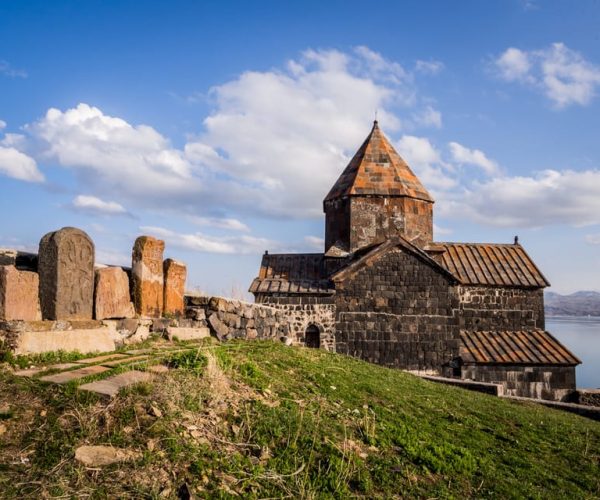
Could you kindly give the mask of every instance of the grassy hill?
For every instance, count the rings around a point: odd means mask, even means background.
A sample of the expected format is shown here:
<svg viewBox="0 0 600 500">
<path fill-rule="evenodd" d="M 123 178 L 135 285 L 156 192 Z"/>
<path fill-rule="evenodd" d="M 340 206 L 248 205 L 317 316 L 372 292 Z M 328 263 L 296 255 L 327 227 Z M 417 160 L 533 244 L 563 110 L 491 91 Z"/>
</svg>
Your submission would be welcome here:
<svg viewBox="0 0 600 500">
<path fill-rule="evenodd" d="M 0 490 L 2 498 L 30 498 L 84 496 L 95 498 L 285 497 L 294 498 L 402 497 L 589 498 L 600 497 L 600 423 L 532 404 L 521 404 L 424 381 L 413 376 L 324 351 L 288 347 L 270 342 L 255 341 L 205 345 L 196 351 L 172 356 L 172 370 L 154 383 L 135 387 L 107 403 L 95 396 L 78 392 L 75 386 L 48 386 L 36 381 L 13 377 L 7 364 L 0 372 Z M 85 444 L 107 444 L 140 452 L 135 461 L 102 467 L 86 467 L 74 460 L 75 448 Z"/>
</svg>

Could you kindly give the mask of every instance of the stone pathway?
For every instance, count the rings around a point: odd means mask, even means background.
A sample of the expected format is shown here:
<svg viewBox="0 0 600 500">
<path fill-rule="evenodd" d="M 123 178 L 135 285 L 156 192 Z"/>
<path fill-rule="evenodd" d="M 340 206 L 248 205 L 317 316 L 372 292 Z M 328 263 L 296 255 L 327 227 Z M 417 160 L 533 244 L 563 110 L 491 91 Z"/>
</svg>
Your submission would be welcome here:
<svg viewBox="0 0 600 500">
<path fill-rule="evenodd" d="M 149 348 L 135 349 L 123 352 L 109 353 L 82 359 L 69 363 L 62 363 L 14 371 L 14 375 L 48 383 L 65 384 L 72 382 L 78 384 L 79 390 L 95 393 L 102 396 L 115 397 L 122 388 L 145 382 L 150 382 L 170 371 L 165 362 L 169 357 L 175 354 L 198 349 L 198 344 L 188 344 L 184 345 L 169 343 L 154 346 Z M 93 377 L 98 380 L 86 381 L 87 377 Z M 123 367 L 130 367 L 130 371 L 123 371 Z"/>
</svg>

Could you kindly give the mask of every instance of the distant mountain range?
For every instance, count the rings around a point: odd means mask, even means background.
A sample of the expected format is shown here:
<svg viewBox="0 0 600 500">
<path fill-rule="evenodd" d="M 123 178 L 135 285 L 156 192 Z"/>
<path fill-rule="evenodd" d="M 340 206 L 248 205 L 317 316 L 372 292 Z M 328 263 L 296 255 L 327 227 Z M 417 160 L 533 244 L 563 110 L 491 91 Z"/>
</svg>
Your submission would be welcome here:
<svg viewBox="0 0 600 500">
<path fill-rule="evenodd" d="M 569 295 L 562 295 L 552 292 L 545 292 L 545 312 L 547 316 L 600 316 L 600 293 L 591 291 L 579 291 Z"/>
</svg>

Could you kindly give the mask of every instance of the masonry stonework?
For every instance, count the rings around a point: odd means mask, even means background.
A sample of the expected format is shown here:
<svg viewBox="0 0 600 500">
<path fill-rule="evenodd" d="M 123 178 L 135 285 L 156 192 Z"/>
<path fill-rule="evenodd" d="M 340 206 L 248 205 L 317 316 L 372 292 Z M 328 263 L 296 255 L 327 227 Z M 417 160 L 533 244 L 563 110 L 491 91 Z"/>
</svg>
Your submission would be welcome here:
<svg viewBox="0 0 600 500">
<path fill-rule="evenodd" d="M 459 355 L 458 325 L 453 313 L 457 305 L 457 299 L 447 277 L 422 264 L 417 257 L 399 249 L 395 249 L 359 271 L 353 278 L 343 282 L 336 282 L 336 351 L 356 356 L 372 362 L 405 369 L 431 373 L 441 373 L 451 360 Z"/>
<path fill-rule="evenodd" d="M 539 328 L 544 330 L 545 324 L 543 297 L 543 289 L 518 288 L 508 287 L 459 286 L 458 293 L 460 304 L 458 313 L 461 329 L 480 330 L 523 330 Z"/>
</svg>

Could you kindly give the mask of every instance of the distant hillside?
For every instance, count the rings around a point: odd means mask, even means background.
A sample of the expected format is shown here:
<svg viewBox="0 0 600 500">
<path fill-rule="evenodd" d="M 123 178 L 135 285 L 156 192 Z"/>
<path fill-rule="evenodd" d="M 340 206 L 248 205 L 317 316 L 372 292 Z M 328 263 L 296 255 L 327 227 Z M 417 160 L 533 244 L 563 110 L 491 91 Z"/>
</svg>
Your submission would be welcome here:
<svg viewBox="0 0 600 500">
<path fill-rule="evenodd" d="M 545 313 L 549 316 L 556 316 L 560 315 L 567 316 L 600 316 L 600 293 L 591 291 L 581 291 L 568 295 L 562 295 L 552 292 L 545 293 Z"/>
</svg>

